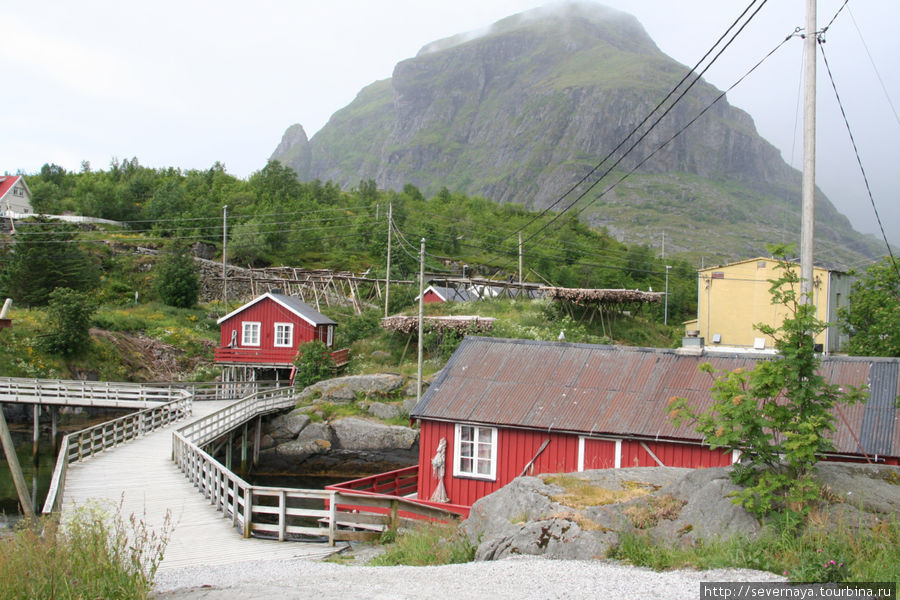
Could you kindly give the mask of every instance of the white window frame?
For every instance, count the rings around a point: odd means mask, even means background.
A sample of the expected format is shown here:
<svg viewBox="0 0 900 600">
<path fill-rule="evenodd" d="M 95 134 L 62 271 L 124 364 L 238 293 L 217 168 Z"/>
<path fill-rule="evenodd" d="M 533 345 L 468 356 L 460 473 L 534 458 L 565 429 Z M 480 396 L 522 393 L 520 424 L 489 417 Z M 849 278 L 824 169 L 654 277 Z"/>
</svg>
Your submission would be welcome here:
<svg viewBox="0 0 900 600">
<path fill-rule="evenodd" d="M 294 323 L 276 322 L 274 325 L 274 347 L 293 347 L 293 335 Z M 287 342 L 279 341 L 279 331 L 286 331 Z"/>
<path fill-rule="evenodd" d="M 454 477 L 472 478 L 496 481 L 498 455 L 497 451 L 498 441 L 498 428 L 476 425 L 470 425 L 455 423 L 453 473 Z M 489 447 L 490 456 L 486 458 L 478 456 L 478 447 Z M 472 429 L 472 441 L 463 442 L 463 429 Z M 463 469 L 463 458 L 472 460 L 471 468 Z M 479 464 L 488 464 L 487 472 L 479 472 Z M 490 436 L 490 441 L 485 441 L 479 437 L 487 432 Z M 472 448 L 467 452 L 470 456 L 463 456 L 463 452 L 470 444 Z"/>
<path fill-rule="evenodd" d="M 250 346 L 259 347 L 261 344 L 261 322 L 248 322 L 244 321 L 242 325 L 241 346 Z M 254 330 L 255 332 L 255 341 L 254 338 Z"/>
<path fill-rule="evenodd" d="M 334 325 L 327 325 L 327 339 L 326 344 L 329 348 L 333 346 L 334 330 Z"/>
</svg>

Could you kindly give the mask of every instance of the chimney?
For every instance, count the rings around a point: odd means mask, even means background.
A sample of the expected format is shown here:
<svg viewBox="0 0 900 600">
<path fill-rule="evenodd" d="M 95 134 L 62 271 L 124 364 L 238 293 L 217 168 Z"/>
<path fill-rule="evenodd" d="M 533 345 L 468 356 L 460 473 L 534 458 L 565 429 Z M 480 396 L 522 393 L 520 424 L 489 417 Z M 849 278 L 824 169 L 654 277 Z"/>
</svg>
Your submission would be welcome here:
<svg viewBox="0 0 900 600">
<path fill-rule="evenodd" d="M 676 350 L 676 354 L 680 355 L 695 356 L 702 356 L 704 353 L 704 338 L 699 336 L 699 330 L 692 330 L 685 333 L 687 334 L 682 340 L 682 346 Z"/>
</svg>

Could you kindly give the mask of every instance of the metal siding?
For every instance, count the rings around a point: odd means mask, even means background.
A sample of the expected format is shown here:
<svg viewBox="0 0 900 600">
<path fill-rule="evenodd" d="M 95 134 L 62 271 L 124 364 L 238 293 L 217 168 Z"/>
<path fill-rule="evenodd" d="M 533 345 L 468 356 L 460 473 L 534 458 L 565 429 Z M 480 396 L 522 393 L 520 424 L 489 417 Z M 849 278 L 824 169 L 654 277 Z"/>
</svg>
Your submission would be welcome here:
<svg viewBox="0 0 900 600">
<path fill-rule="evenodd" d="M 673 351 L 604 346 L 466 337 L 434 387 L 430 388 L 416 411 L 416 416 L 554 431 L 561 431 L 701 442 L 703 438 L 690 427 L 673 428 L 664 409 L 670 397 L 686 397 L 698 411 L 710 407 L 712 377 L 698 370 L 698 365 L 709 361 L 716 370 L 752 369 L 760 359 L 744 355 L 678 356 Z M 825 359 L 820 372 L 827 380 L 839 385 L 862 385 L 874 377 L 872 396 L 880 402 L 893 401 L 898 391 L 897 374 L 900 362 L 893 359 L 858 359 L 844 357 Z M 892 457 L 900 454 L 900 425 L 897 421 L 898 410 L 876 403 L 870 413 L 872 448 Z M 843 453 L 860 453 L 852 435 L 859 436 L 867 408 L 862 405 L 842 408 L 849 427 L 838 418 L 833 438 L 836 449 Z"/>
</svg>

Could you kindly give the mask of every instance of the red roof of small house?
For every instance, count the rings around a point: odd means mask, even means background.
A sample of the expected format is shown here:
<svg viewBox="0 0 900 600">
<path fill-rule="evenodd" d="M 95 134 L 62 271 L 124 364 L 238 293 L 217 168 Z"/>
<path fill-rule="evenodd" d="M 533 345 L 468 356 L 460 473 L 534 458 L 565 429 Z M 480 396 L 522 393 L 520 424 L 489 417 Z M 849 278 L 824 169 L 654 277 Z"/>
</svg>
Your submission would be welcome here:
<svg viewBox="0 0 900 600">
<path fill-rule="evenodd" d="M 708 361 L 718 370 L 751 369 L 761 358 L 743 354 L 709 354 L 700 357 L 677 354 L 674 350 L 516 340 L 467 336 L 411 414 L 412 418 L 493 425 L 584 434 L 627 436 L 636 438 L 703 441 L 691 426 L 673 427 L 665 409 L 670 397 L 686 397 L 691 405 L 702 410 L 710 405 L 711 376 L 698 370 L 699 365 Z M 861 455 L 856 438 L 869 455 L 900 456 L 900 411 L 894 405 L 900 389 L 900 359 L 841 357 L 824 358 L 820 371 L 831 384 L 869 386 L 869 402 L 843 408 L 831 438 L 837 453 Z"/>
<path fill-rule="evenodd" d="M 266 299 L 269 299 L 277 303 L 292 313 L 314 326 L 323 325 L 337 325 L 337 323 L 331 319 L 320 313 L 298 298 L 274 292 L 269 292 L 260 296 L 248 303 L 236 309 L 230 313 L 218 319 L 217 324 L 220 324 L 243 311 Z"/>
<path fill-rule="evenodd" d="M 23 177 L 19 175 L 5 175 L 0 177 L 0 199 L 2 199 L 16 183 L 21 179 L 23 184 L 30 195 L 30 191 Z"/>
</svg>

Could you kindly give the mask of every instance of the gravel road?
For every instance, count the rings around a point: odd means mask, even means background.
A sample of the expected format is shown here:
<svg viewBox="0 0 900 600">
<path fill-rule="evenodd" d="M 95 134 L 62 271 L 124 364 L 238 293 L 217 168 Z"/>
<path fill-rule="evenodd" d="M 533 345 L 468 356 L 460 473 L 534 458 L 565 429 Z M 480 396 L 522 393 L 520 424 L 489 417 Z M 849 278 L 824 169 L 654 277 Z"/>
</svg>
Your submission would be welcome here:
<svg viewBox="0 0 900 600">
<path fill-rule="evenodd" d="M 171 600 L 263 600 L 284 599 L 342 600 L 349 598 L 397 600 L 402 599 L 425 599 L 479 600 L 575 599 L 586 598 L 620 600 L 663 598 L 667 600 L 699 600 L 702 581 L 761 582 L 784 581 L 784 578 L 766 572 L 732 569 L 701 571 L 686 570 L 659 572 L 603 561 L 550 560 L 533 557 L 517 557 L 504 560 L 432 567 L 368 567 L 304 560 L 253 561 L 228 565 L 199 567 L 158 572 L 153 598 Z"/>
</svg>

